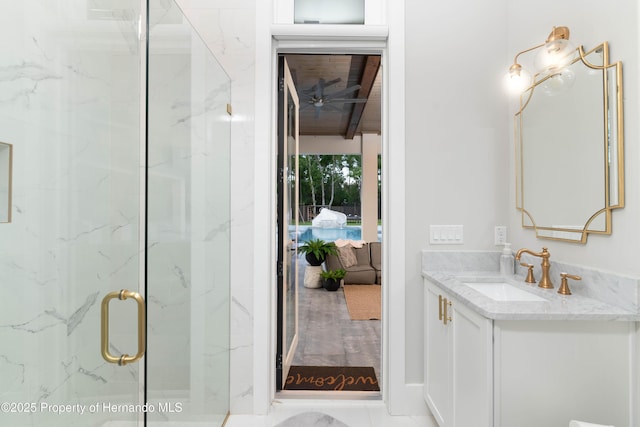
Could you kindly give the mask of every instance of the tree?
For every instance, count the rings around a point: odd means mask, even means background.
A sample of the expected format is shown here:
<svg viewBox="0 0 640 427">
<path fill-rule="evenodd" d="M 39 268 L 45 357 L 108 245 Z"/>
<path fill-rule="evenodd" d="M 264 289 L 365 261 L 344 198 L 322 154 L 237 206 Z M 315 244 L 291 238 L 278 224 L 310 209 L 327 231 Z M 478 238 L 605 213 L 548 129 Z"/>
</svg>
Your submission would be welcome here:
<svg viewBox="0 0 640 427">
<path fill-rule="evenodd" d="M 361 156 L 357 155 L 300 155 L 300 203 L 304 205 L 312 205 L 315 209 L 319 206 L 332 206 L 340 204 L 359 205 L 360 201 L 361 175 L 361 166 L 360 162 Z"/>
<path fill-rule="evenodd" d="M 316 206 L 315 199 L 315 191 L 313 175 L 313 169 L 314 169 L 312 161 L 312 156 L 301 156 L 306 157 L 307 163 L 307 170 L 306 170 L 311 197 L 311 203 L 315 211 Z M 302 190 L 302 185 L 300 188 L 302 194 L 305 194 Z"/>
</svg>

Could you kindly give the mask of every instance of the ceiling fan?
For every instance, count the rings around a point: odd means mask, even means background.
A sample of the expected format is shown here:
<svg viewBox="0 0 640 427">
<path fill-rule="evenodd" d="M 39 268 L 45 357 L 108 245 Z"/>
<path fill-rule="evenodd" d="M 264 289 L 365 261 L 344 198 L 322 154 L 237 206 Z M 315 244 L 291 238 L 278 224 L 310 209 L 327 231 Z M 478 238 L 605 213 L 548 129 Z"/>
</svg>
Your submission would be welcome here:
<svg viewBox="0 0 640 427">
<path fill-rule="evenodd" d="M 306 90 L 302 90 L 301 97 L 307 99 L 301 99 L 301 109 L 315 107 L 315 118 L 319 118 L 320 112 L 324 109 L 342 112 L 342 109 L 335 106 L 334 103 L 363 103 L 367 102 L 367 98 L 342 98 L 342 97 L 359 89 L 361 85 L 354 85 L 339 91 L 331 93 L 325 93 L 325 88 L 340 82 L 342 78 L 338 78 L 328 81 L 320 77 L 317 84 Z"/>
</svg>

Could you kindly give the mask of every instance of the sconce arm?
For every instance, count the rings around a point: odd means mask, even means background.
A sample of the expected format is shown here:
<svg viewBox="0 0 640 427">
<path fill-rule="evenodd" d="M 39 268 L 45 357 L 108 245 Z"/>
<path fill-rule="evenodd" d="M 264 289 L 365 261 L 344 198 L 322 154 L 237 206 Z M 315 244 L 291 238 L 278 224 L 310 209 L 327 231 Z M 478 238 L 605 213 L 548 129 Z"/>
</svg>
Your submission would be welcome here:
<svg viewBox="0 0 640 427">
<path fill-rule="evenodd" d="M 530 48 L 522 51 L 517 54 L 516 55 L 514 58 L 514 64 L 517 64 L 517 60 L 520 55 L 527 52 L 537 49 L 544 46 L 546 43 L 547 42 L 540 44 Z"/>
</svg>

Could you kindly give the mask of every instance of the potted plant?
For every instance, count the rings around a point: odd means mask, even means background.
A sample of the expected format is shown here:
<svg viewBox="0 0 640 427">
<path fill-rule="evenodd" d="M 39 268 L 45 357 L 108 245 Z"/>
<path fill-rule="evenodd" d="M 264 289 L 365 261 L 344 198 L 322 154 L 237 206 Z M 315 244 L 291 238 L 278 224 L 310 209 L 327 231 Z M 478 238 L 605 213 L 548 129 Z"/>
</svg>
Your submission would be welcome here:
<svg viewBox="0 0 640 427">
<path fill-rule="evenodd" d="M 337 291 L 340 287 L 341 281 L 345 276 L 347 272 L 343 269 L 334 270 L 323 271 L 319 274 L 323 280 L 323 287 L 328 291 Z"/>
<path fill-rule="evenodd" d="M 325 260 L 327 255 L 332 254 L 334 255 L 338 252 L 334 242 L 326 242 L 321 239 L 310 239 L 298 248 L 300 252 L 304 253 L 307 261 L 311 266 L 320 266 Z"/>
</svg>

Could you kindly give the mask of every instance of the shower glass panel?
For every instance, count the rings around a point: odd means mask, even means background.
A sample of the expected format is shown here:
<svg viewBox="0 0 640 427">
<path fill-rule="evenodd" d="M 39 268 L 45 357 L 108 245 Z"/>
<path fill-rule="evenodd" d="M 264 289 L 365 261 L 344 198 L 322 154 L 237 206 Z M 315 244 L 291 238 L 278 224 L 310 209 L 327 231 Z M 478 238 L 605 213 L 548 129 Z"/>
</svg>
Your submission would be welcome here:
<svg viewBox="0 0 640 427">
<path fill-rule="evenodd" d="M 0 427 L 116 427 L 221 425 L 229 409 L 229 163 L 230 117 L 227 113 L 231 82 L 172 1 L 149 1 L 149 36 L 144 38 L 147 0 L 0 0 L 0 141 L 12 144 L 11 222 L 0 224 L 0 403 Z M 140 293 L 146 300 L 147 351 L 140 361 L 122 366 L 104 361 L 101 355 L 101 299 L 121 288 Z M 110 303 L 108 353 L 135 355 L 138 349 L 138 307 L 133 300 L 112 299 Z"/>
<path fill-rule="evenodd" d="M 230 79 L 172 0 L 149 2 L 148 140 L 148 206 L 147 287 L 148 299 L 147 394 L 150 404 L 172 403 L 174 411 L 147 413 L 148 426 L 169 422 L 179 425 L 222 425 L 229 409 L 229 338 L 230 158 L 230 117 L 227 110 L 230 100 Z"/>
<path fill-rule="evenodd" d="M 13 145 L 11 222 L 0 224 L 0 402 L 5 402 L 0 413 L 0 426 L 102 426 L 118 422 L 132 425 L 140 414 L 113 405 L 138 404 L 143 364 L 121 365 L 106 363 L 100 355 L 100 301 L 105 294 L 125 288 L 138 291 L 141 270 L 141 167 L 141 64 L 144 57 L 139 47 L 140 1 L 118 1 L 119 8 L 94 13 L 91 1 L 53 0 L 0 0 L 0 140 Z M 137 346 L 136 307 L 127 301 L 112 302 L 110 352 L 135 354 Z"/>
</svg>

